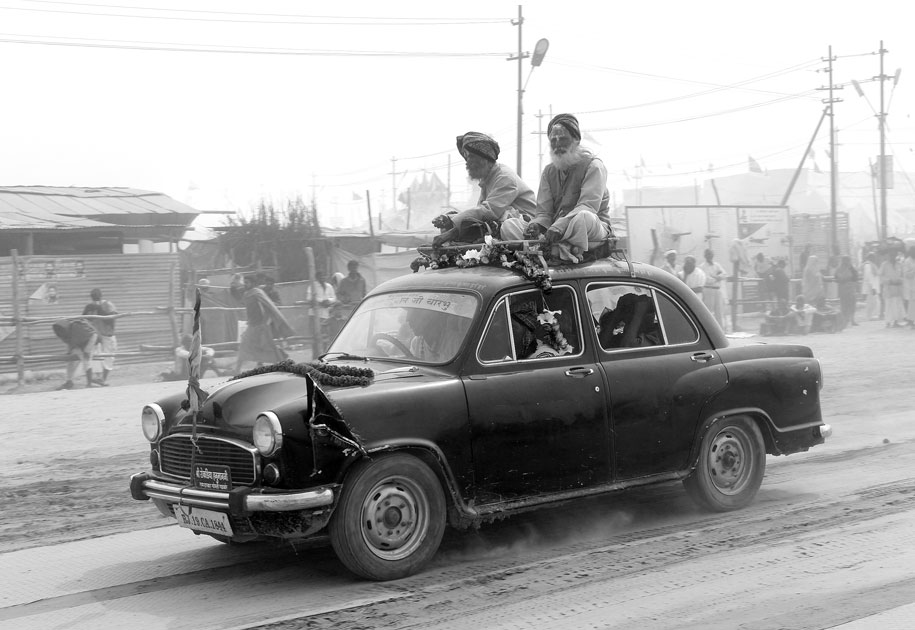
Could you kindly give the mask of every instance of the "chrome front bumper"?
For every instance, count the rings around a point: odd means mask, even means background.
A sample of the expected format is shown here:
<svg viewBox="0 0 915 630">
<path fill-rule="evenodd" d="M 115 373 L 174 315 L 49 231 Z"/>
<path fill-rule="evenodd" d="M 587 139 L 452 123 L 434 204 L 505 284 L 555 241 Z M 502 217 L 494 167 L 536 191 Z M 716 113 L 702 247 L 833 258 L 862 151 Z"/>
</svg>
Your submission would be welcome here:
<svg viewBox="0 0 915 630">
<path fill-rule="evenodd" d="M 256 489 L 240 488 L 230 492 L 206 490 L 180 484 L 171 483 L 152 478 L 149 473 L 139 473 L 132 475 L 130 483 L 131 494 L 134 499 L 142 500 L 151 499 L 169 504 L 178 504 L 241 514 L 253 512 L 281 512 L 319 508 L 334 504 L 334 489 L 329 487 L 320 487 L 305 491 L 266 493 Z"/>
</svg>

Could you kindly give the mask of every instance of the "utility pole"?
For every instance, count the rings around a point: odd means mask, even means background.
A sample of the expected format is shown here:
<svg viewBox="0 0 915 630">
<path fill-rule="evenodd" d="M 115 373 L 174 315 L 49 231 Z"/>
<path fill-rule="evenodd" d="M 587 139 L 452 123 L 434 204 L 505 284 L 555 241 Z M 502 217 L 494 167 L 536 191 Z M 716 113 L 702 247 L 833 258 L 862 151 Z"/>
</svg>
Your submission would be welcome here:
<svg viewBox="0 0 915 630">
<path fill-rule="evenodd" d="M 885 151 L 885 123 L 886 113 L 884 109 L 884 82 L 888 78 L 884 73 L 884 55 L 887 51 L 883 48 L 883 40 L 881 40 L 879 52 L 880 58 L 880 73 L 879 77 L 880 83 L 880 112 L 878 116 L 879 121 L 880 143 L 880 158 L 879 162 L 880 174 L 880 197 L 881 219 L 881 230 L 882 240 L 887 239 L 887 184 L 886 180 L 887 162 Z"/>
<path fill-rule="evenodd" d="M 396 182 L 396 156 L 391 158 L 392 165 L 392 169 L 391 173 L 392 179 L 392 212 L 396 212 L 397 185 Z"/>
<path fill-rule="evenodd" d="M 828 87 L 816 88 L 820 90 L 828 90 L 829 97 L 821 100 L 826 105 L 830 123 L 830 248 L 830 255 L 838 253 L 837 218 L 837 175 L 836 138 L 834 104 L 843 100 L 834 97 L 834 90 L 842 89 L 842 86 L 835 86 L 833 79 L 833 62 L 837 58 L 833 55 L 831 44 L 828 49 L 828 58 L 824 61 L 828 62 L 827 70 L 829 77 Z"/>
<path fill-rule="evenodd" d="M 538 152 L 539 160 L 538 164 L 539 168 L 539 173 L 543 173 L 543 153 L 542 142 L 543 136 L 542 123 L 542 119 L 544 115 L 541 110 L 538 109 L 538 112 L 536 116 L 538 120 L 538 130 L 536 133 L 538 136 Z"/>
<path fill-rule="evenodd" d="M 543 170 L 543 153 L 542 142 L 543 136 L 547 134 L 542 127 L 542 119 L 544 115 L 541 110 L 538 110 L 538 114 L 536 116 L 538 119 L 538 131 L 531 133 L 538 135 L 539 166 L 539 170 L 538 174 L 542 174 Z M 552 120 L 552 105 L 550 105 L 549 120 Z"/>
</svg>

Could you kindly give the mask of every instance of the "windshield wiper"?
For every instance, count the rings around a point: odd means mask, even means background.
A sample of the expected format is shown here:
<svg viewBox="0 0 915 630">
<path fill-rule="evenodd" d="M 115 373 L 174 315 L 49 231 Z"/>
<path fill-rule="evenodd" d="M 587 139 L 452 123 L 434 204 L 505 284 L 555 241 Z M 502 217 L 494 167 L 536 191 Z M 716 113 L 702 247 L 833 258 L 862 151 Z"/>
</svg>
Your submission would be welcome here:
<svg viewBox="0 0 915 630">
<path fill-rule="evenodd" d="M 352 354 L 345 352 L 328 352 L 319 356 L 318 360 L 324 361 L 326 357 L 331 357 L 331 360 L 356 360 L 365 362 L 369 361 L 367 357 Z"/>
</svg>

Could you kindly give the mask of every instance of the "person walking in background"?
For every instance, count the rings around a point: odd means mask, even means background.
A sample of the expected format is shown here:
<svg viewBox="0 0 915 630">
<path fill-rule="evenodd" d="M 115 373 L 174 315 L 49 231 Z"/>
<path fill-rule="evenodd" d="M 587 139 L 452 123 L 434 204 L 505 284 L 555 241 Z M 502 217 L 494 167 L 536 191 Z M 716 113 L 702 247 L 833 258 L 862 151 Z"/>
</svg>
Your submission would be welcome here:
<svg viewBox="0 0 915 630">
<path fill-rule="evenodd" d="M 704 272 L 700 268 L 696 266 L 696 258 L 688 254 L 684 260 L 683 267 L 679 275 L 680 279 L 695 293 L 701 297 L 703 296 L 703 290 L 706 282 L 706 278 Z"/>
<path fill-rule="evenodd" d="M 365 296 L 367 291 L 365 279 L 358 271 L 359 265 L 358 261 L 354 259 L 347 262 L 348 275 L 340 280 L 335 299 L 339 300 L 344 305 L 351 306 L 359 303 Z"/>
<path fill-rule="evenodd" d="M 799 264 L 798 268 L 802 272 L 806 267 L 809 257 L 811 254 L 810 247 L 809 243 L 804 246 L 804 247 L 799 255 Z"/>
<path fill-rule="evenodd" d="M 881 291 L 884 298 L 884 316 L 887 327 L 901 327 L 901 321 L 905 319 L 905 312 L 903 300 L 903 285 L 902 264 L 898 261 L 896 252 L 889 252 L 886 259 L 880 269 Z"/>
<path fill-rule="evenodd" d="M 117 340 L 115 334 L 115 322 L 117 311 L 115 305 L 107 299 L 103 299 L 102 291 L 98 288 L 93 288 L 90 293 L 91 302 L 85 306 L 83 313 L 97 331 L 98 337 L 99 353 L 109 356 L 102 357 L 97 361 L 101 369 L 101 378 L 96 381 L 100 386 L 107 386 L 107 379 L 110 372 L 114 369 L 115 359 L 112 355 L 117 352 Z"/>
<path fill-rule="evenodd" d="M 723 282 L 726 276 L 726 272 L 722 266 L 714 260 L 714 250 L 706 249 L 704 253 L 705 262 L 700 267 L 705 276 L 705 283 L 702 296 L 703 301 L 724 331 L 725 328 Z"/>
<path fill-rule="evenodd" d="M 56 336 L 64 342 L 67 346 L 68 357 L 66 369 L 66 382 L 56 389 L 61 390 L 71 389 L 74 387 L 73 378 L 79 365 L 84 370 L 86 378 L 86 388 L 90 387 L 94 384 L 91 362 L 99 334 L 86 318 L 74 318 L 72 319 L 62 319 L 53 323 L 52 328 Z"/>
<path fill-rule="evenodd" d="M 318 332 L 322 338 L 321 349 L 325 348 L 332 335 L 332 330 L 330 322 L 332 314 L 332 308 L 337 304 L 338 300 L 333 287 L 327 280 L 325 272 L 318 269 L 315 273 L 315 280 L 309 284 L 306 290 L 305 302 L 310 305 L 309 314 L 310 319 L 317 313 L 319 324 Z"/>
<path fill-rule="evenodd" d="M 862 269 L 862 289 L 865 296 L 865 305 L 866 303 L 865 315 L 868 320 L 879 319 L 880 303 L 880 281 L 879 270 L 876 263 L 876 254 L 870 253 L 865 258 Z"/>
<path fill-rule="evenodd" d="M 758 285 L 760 298 L 767 303 L 771 301 L 773 296 L 773 292 L 771 272 L 773 268 L 772 262 L 767 258 L 763 252 L 758 252 L 754 258 L 753 265 L 753 269 L 756 277 L 760 279 Z"/>
<path fill-rule="evenodd" d="M 905 318 L 909 327 L 915 327 L 915 247 L 911 247 L 907 250 L 906 255 L 901 264 L 902 268 L 903 284 L 903 302 L 905 309 Z"/>
<path fill-rule="evenodd" d="M 675 276 L 679 277 L 680 273 L 680 267 L 677 262 L 677 251 L 673 249 L 665 251 L 665 264 L 660 268 Z"/>
<path fill-rule="evenodd" d="M 821 300 L 825 300 L 825 290 L 821 271 L 819 267 L 817 256 L 813 255 L 809 255 L 806 260 L 806 264 L 803 269 L 802 280 L 802 292 L 806 299 L 807 303 L 816 304 Z"/>
<path fill-rule="evenodd" d="M 777 303 L 781 302 L 787 304 L 790 300 L 790 279 L 786 270 L 787 263 L 785 259 L 779 259 L 773 266 L 770 273 L 772 289 Z"/>
<path fill-rule="evenodd" d="M 846 325 L 857 326 L 858 324 L 855 320 L 856 299 L 857 295 L 858 272 L 852 264 L 850 256 L 844 254 L 841 258 L 833 274 L 837 285 L 837 291 L 840 307 L 840 311 Z"/>
<path fill-rule="evenodd" d="M 265 293 L 275 305 L 281 305 L 281 300 L 280 296 L 275 286 L 275 280 L 270 276 L 266 276 L 264 279 L 263 290 Z"/>
<path fill-rule="evenodd" d="M 274 342 L 274 333 L 280 338 L 294 336 L 294 331 L 280 311 L 263 291 L 255 285 L 255 278 L 249 275 L 243 278 L 244 290 L 243 298 L 247 319 L 247 325 L 241 338 L 235 369 L 237 375 L 246 362 L 253 361 L 259 364 L 266 363 L 273 363 L 286 358 L 286 353 Z"/>
</svg>

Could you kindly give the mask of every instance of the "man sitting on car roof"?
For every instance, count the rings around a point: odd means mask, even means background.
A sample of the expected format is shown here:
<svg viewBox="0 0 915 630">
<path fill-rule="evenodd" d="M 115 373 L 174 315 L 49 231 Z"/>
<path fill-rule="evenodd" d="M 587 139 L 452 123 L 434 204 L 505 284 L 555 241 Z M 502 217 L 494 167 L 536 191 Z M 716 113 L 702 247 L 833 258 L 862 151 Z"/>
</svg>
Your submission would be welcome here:
<svg viewBox="0 0 915 630">
<path fill-rule="evenodd" d="M 537 212 L 533 220 L 524 226 L 518 221 L 510 220 L 503 223 L 502 236 L 509 239 L 520 237 L 535 239 L 544 235 L 551 248 L 551 257 L 574 263 L 609 255 L 607 240 L 611 235 L 606 167 L 591 151 L 580 144 L 582 136 L 577 118 L 571 114 L 559 114 L 550 121 L 547 128 L 551 151 L 551 163 L 546 166 L 543 172 L 537 197 Z"/>
<path fill-rule="evenodd" d="M 451 241 L 468 242 L 479 242 L 487 233 L 486 224 L 497 225 L 510 218 L 524 217 L 525 222 L 533 217 L 536 207 L 534 192 L 511 168 L 497 161 L 500 151 L 498 143 L 491 137 L 485 134 L 471 131 L 457 137 L 456 142 L 459 153 L 465 160 L 469 178 L 479 183 L 481 193 L 477 206 L 463 211 L 437 217 L 433 224 L 442 227 L 444 231 L 433 239 L 433 245 L 437 247 Z"/>
</svg>

